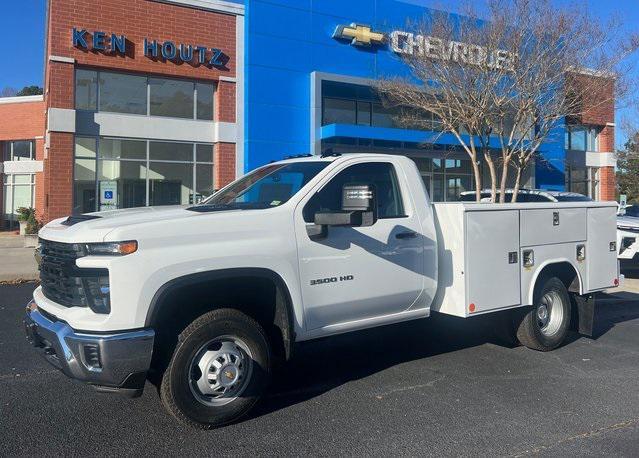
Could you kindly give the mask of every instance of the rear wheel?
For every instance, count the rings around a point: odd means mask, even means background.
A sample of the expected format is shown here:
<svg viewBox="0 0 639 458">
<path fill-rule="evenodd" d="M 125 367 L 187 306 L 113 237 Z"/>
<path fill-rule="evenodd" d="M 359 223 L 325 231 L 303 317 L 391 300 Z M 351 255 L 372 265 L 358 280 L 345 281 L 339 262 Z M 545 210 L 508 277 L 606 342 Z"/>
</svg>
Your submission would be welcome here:
<svg viewBox="0 0 639 458">
<path fill-rule="evenodd" d="M 520 343 L 529 348 L 541 351 L 549 351 L 558 347 L 564 340 L 568 332 L 571 314 L 571 307 L 570 298 L 565 286 L 561 280 L 555 277 L 551 277 L 544 281 L 541 287 L 535 295 L 535 301 L 532 309 L 524 317 L 519 324 L 517 330 L 517 337 Z"/>
<path fill-rule="evenodd" d="M 247 413 L 260 398 L 268 381 L 270 370 L 270 353 L 264 331 L 256 321 L 241 312 L 231 309 L 219 309 L 204 314 L 193 322 L 181 333 L 169 364 L 162 378 L 160 393 L 165 408 L 179 420 L 192 426 L 204 429 L 221 426 L 233 422 Z"/>
</svg>

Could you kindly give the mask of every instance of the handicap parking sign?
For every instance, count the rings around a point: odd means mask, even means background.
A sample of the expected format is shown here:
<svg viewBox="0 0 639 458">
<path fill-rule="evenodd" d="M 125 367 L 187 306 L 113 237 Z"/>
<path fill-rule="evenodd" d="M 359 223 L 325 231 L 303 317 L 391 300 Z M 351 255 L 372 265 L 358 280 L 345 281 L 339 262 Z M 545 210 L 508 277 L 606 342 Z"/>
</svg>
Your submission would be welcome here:
<svg viewBox="0 0 639 458">
<path fill-rule="evenodd" d="M 113 191 L 108 190 L 110 191 L 104 191 L 104 198 L 107 199 L 113 199 Z"/>
</svg>

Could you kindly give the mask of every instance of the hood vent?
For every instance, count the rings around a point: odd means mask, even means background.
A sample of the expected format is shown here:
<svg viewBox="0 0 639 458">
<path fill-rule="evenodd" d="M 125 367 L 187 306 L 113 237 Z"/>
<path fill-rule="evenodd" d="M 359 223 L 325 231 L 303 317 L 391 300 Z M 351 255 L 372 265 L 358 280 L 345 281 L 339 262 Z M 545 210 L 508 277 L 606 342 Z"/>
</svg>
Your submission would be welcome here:
<svg viewBox="0 0 639 458">
<path fill-rule="evenodd" d="M 71 226 L 81 222 L 101 218 L 100 216 L 90 215 L 72 215 L 74 216 L 70 216 L 64 221 L 60 224 L 67 226 Z"/>
</svg>

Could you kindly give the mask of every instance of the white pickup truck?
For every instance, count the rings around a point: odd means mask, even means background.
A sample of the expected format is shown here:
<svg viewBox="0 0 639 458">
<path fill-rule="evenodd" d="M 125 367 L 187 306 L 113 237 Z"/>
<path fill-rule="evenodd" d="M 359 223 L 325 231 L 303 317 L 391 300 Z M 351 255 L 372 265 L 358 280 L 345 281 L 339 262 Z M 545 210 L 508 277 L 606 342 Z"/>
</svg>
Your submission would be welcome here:
<svg viewBox="0 0 639 458">
<path fill-rule="evenodd" d="M 495 319 L 506 316 L 521 344 L 536 350 L 549 351 L 562 344 L 571 324 L 586 333 L 593 323 L 592 293 L 618 285 L 615 203 L 584 202 L 519 204 L 431 203 L 414 162 L 403 156 L 359 154 L 327 157 L 299 157 L 268 164 L 221 189 L 205 202 L 194 206 L 141 208 L 80 215 L 51 221 L 40 232 L 39 256 L 41 280 L 26 311 L 25 327 L 29 340 L 68 376 L 84 381 L 101 390 L 139 396 L 148 377 L 157 384 L 166 409 L 180 420 L 195 427 L 208 428 L 227 424 L 247 413 L 263 393 L 275 362 L 289 359 L 297 342 L 408 320 L 425 318 L 436 312 L 465 317 L 496 312 Z"/>
</svg>

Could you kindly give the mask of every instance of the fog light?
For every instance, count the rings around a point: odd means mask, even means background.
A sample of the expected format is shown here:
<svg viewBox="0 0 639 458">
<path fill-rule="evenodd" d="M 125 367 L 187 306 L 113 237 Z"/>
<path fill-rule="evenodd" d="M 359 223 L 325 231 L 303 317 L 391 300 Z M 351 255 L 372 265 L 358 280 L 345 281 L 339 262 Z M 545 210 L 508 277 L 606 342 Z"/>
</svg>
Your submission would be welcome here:
<svg viewBox="0 0 639 458">
<path fill-rule="evenodd" d="M 100 351 L 98 344 L 84 344 L 83 348 L 84 356 L 84 360 L 85 364 L 88 368 L 99 369 L 101 368 Z"/>
<path fill-rule="evenodd" d="M 528 268 L 534 266 L 534 251 L 532 250 L 525 250 L 524 249 L 522 259 L 523 257 L 523 266 Z"/>
</svg>

